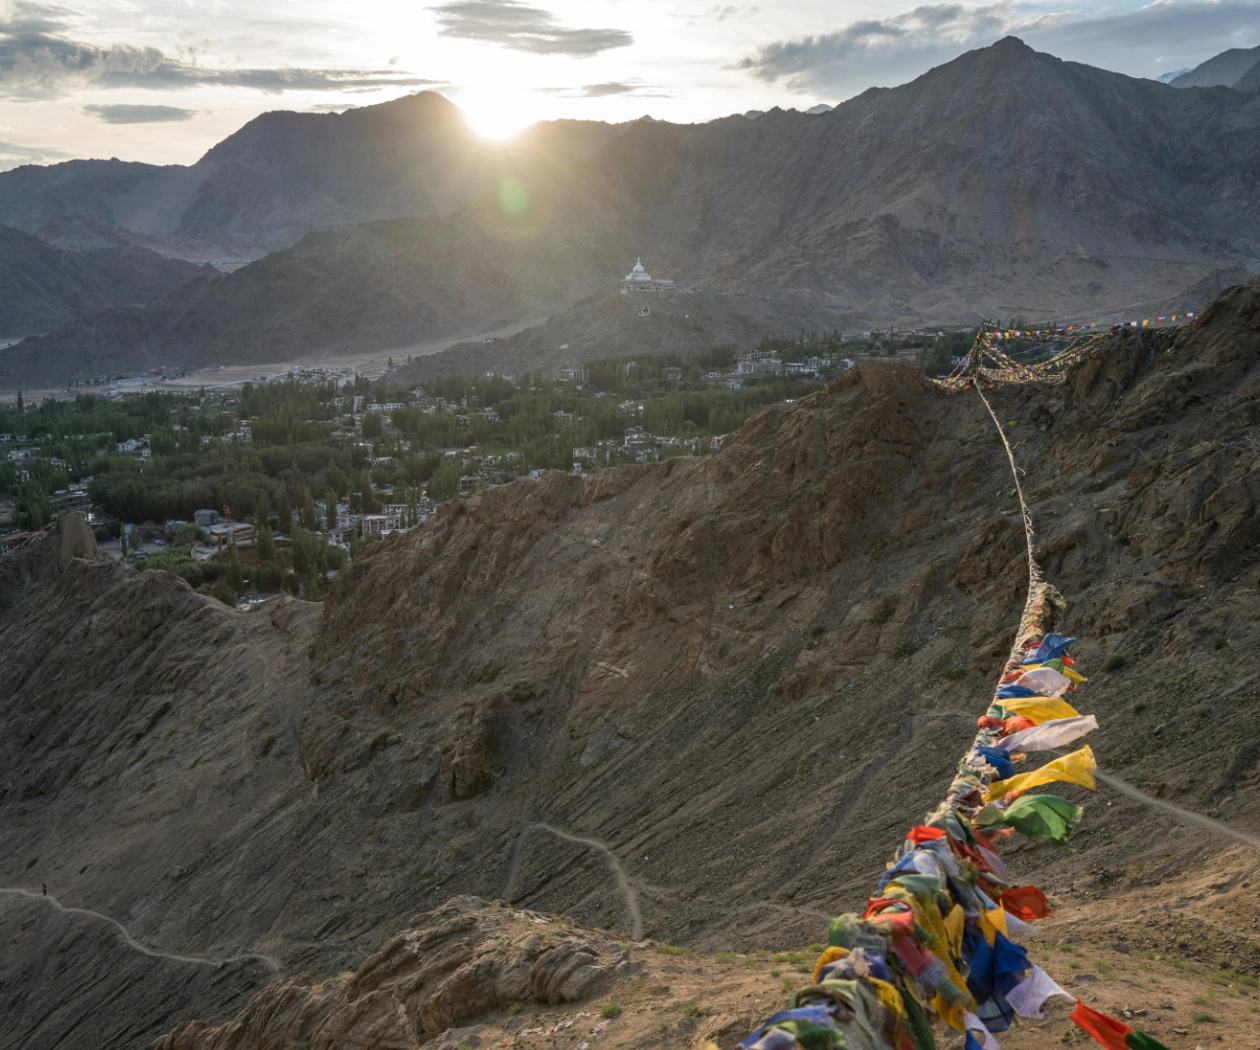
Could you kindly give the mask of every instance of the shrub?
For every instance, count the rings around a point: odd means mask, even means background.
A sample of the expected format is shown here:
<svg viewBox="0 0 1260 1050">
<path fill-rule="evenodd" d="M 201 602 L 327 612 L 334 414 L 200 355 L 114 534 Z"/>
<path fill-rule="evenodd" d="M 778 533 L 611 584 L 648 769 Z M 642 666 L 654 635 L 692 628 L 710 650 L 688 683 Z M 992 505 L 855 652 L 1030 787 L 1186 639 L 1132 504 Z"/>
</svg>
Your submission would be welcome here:
<svg viewBox="0 0 1260 1050">
<path fill-rule="evenodd" d="M 511 1004 L 508 1011 L 510 1015 L 515 1016 L 520 1014 L 524 1009 L 524 1004 L 518 1001 Z"/>
<path fill-rule="evenodd" d="M 211 591 L 212 596 L 231 608 L 235 608 L 237 603 L 237 592 L 225 582 L 219 582 L 214 585 Z"/>
<path fill-rule="evenodd" d="M 601 1016 L 606 1019 L 616 1018 L 622 1013 L 623 1009 L 619 1003 L 609 1003 L 602 1008 Z"/>
<path fill-rule="evenodd" d="M 1108 656 L 1105 661 L 1103 667 L 1104 672 L 1115 672 L 1125 667 L 1127 663 L 1126 657 L 1123 654 L 1115 653 Z"/>
<path fill-rule="evenodd" d="M 1196 1012 L 1191 1015 L 1191 1020 L 1197 1023 L 1217 1023 L 1218 1019 L 1210 1013 L 1206 1012 Z"/>
</svg>

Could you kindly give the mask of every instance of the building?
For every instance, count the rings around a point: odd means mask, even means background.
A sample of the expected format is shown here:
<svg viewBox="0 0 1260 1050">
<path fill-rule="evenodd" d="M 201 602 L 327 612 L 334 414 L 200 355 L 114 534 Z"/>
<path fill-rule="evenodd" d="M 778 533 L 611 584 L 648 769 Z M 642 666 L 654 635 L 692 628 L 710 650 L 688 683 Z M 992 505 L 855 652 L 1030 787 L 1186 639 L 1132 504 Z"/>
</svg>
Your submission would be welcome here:
<svg viewBox="0 0 1260 1050">
<path fill-rule="evenodd" d="M 67 490 L 58 490 L 49 497 L 49 503 L 51 514 L 56 515 L 68 510 L 86 511 L 88 507 L 88 494 L 85 485 L 73 485 Z"/>
<path fill-rule="evenodd" d="M 0 553 L 6 553 L 16 550 L 35 538 L 43 536 L 44 532 L 31 532 L 27 531 L 11 533 L 0 538 Z"/>
<path fill-rule="evenodd" d="M 480 477 L 477 475 L 468 475 L 460 478 L 460 495 L 465 496 L 470 495 L 476 491 L 480 484 Z"/>
<path fill-rule="evenodd" d="M 212 509 L 202 509 L 194 511 L 194 521 L 196 525 L 202 528 L 207 528 L 220 523 L 225 519 L 216 511 Z"/>
<path fill-rule="evenodd" d="M 681 367 L 676 367 L 670 366 L 663 369 L 664 379 L 677 381 L 682 379 L 683 371 Z"/>
<path fill-rule="evenodd" d="M 740 358 L 737 362 L 737 374 L 742 375 L 769 373 L 780 373 L 781 363 L 777 357 L 764 357 L 755 355 L 750 357 Z"/>
<path fill-rule="evenodd" d="M 361 519 L 362 534 L 364 538 L 373 535 L 384 535 L 401 528 L 401 514 L 365 514 Z"/>
<path fill-rule="evenodd" d="M 623 281 L 622 294 L 632 291 L 671 292 L 677 291 L 677 287 L 674 281 L 668 278 L 660 278 L 654 279 L 645 270 L 639 257 L 631 273 L 626 275 Z"/>
<path fill-rule="evenodd" d="M 587 370 L 583 368 L 560 368 L 553 371 L 553 379 L 557 382 L 567 382 L 586 383 L 588 376 Z"/>
<path fill-rule="evenodd" d="M 645 442 L 649 440 L 649 435 L 640 427 L 629 427 L 625 432 L 623 442 L 623 447 L 628 450 L 637 452 L 642 449 Z"/>
<path fill-rule="evenodd" d="M 257 532 L 254 525 L 243 522 L 232 522 L 216 524 L 209 527 L 208 532 L 210 540 L 215 543 L 234 544 L 238 546 L 253 546 L 257 540 Z"/>
</svg>

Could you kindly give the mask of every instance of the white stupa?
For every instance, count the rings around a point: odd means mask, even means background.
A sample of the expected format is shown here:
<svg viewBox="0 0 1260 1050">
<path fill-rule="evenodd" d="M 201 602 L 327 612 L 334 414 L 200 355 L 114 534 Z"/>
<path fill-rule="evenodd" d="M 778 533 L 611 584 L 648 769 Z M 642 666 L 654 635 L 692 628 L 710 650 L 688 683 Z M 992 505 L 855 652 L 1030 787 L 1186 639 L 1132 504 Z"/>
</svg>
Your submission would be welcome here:
<svg viewBox="0 0 1260 1050">
<path fill-rule="evenodd" d="M 621 290 L 623 294 L 630 290 L 641 291 L 676 291 L 675 282 L 668 278 L 660 278 L 654 279 L 645 269 L 639 256 L 631 272 L 625 276 Z"/>
<path fill-rule="evenodd" d="M 646 273 L 641 261 L 641 257 L 637 257 L 635 265 L 630 273 L 626 275 L 625 280 L 637 282 L 652 282 L 651 274 Z"/>
</svg>

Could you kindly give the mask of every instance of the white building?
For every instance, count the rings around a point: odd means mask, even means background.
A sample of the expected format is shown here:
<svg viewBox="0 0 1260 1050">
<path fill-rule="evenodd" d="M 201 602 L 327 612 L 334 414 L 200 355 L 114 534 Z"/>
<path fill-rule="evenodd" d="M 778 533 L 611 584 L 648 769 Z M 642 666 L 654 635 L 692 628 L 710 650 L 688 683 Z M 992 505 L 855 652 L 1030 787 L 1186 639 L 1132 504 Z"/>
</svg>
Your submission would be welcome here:
<svg viewBox="0 0 1260 1050">
<path fill-rule="evenodd" d="M 670 292 L 677 291 L 677 287 L 674 281 L 668 278 L 659 278 L 655 279 L 645 271 L 640 256 L 631 272 L 625 276 L 623 281 L 622 294 L 632 291 L 643 291 Z"/>
</svg>

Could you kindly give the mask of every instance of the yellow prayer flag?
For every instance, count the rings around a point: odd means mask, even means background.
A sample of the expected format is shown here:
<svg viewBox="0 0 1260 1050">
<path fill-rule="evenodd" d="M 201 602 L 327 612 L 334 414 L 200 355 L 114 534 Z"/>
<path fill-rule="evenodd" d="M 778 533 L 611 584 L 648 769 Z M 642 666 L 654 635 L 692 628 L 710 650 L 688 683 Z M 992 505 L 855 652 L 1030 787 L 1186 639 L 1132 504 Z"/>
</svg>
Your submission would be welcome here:
<svg viewBox="0 0 1260 1050">
<path fill-rule="evenodd" d="M 1056 719 L 1079 717 L 1079 713 L 1064 700 L 1050 697 L 1030 697 L 1026 698 L 1003 699 L 995 701 L 1012 715 L 1016 715 L 1028 718 L 1037 724 Z"/>
<path fill-rule="evenodd" d="M 1091 749 L 1088 745 L 1081 749 L 1051 762 L 1037 770 L 991 784 L 984 797 L 986 802 L 1006 798 L 1013 798 L 1033 788 L 1054 782 L 1074 783 L 1092 790 L 1096 787 L 1093 773 L 1098 767 Z"/>
</svg>

